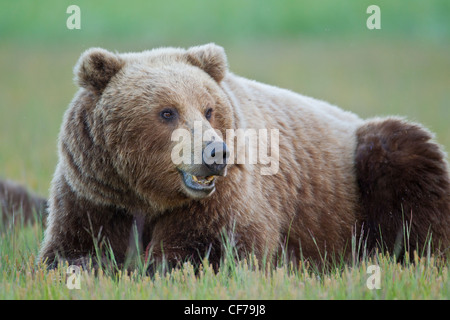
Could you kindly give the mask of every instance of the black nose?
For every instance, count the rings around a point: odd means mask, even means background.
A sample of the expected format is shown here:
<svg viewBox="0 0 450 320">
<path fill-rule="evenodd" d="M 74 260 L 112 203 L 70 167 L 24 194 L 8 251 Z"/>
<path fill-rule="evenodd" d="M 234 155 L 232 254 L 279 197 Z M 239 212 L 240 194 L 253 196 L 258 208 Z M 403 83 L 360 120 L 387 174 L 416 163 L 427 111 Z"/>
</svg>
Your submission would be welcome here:
<svg viewBox="0 0 450 320">
<path fill-rule="evenodd" d="M 212 175 L 222 175 L 227 164 L 227 161 L 229 156 L 229 152 L 224 142 L 216 142 L 214 141 L 207 144 L 203 151 L 203 164 L 211 171 Z"/>
</svg>

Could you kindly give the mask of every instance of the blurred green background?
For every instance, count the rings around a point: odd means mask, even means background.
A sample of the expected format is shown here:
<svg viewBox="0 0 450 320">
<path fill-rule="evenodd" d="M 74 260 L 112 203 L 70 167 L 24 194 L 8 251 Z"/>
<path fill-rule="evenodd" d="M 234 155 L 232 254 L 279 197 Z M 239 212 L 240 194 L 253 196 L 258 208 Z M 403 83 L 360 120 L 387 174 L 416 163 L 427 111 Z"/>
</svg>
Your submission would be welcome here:
<svg viewBox="0 0 450 320">
<path fill-rule="evenodd" d="M 263 1 L 251 0 L 115 1 L 48 1 L 17 0 L 0 2 L 0 176 L 19 181 L 46 196 L 57 159 L 56 144 L 63 113 L 77 89 L 73 82 L 72 68 L 80 54 L 89 47 L 98 46 L 115 51 L 137 51 L 162 46 L 176 46 L 185 47 L 212 42 L 225 46 L 231 71 L 243 76 L 289 89 L 330 102 L 365 117 L 395 114 L 423 123 L 436 133 L 436 139 L 450 151 L 450 0 L 381 1 L 377 0 Z M 70 30 L 66 28 L 67 6 L 77 4 L 81 10 L 81 30 Z M 367 6 L 377 4 L 381 10 L 381 30 L 369 30 L 366 26 Z"/>
</svg>

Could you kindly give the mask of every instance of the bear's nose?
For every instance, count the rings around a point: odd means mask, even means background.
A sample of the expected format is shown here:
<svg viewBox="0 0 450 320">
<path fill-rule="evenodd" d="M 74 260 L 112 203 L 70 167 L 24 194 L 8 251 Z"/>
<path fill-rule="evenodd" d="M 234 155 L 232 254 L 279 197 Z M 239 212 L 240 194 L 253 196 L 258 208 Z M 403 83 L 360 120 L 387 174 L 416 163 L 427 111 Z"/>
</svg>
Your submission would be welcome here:
<svg viewBox="0 0 450 320">
<path fill-rule="evenodd" d="M 225 143 L 221 141 L 220 142 L 212 141 L 214 142 L 209 142 L 206 146 L 203 151 L 203 164 L 211 171 L 212 175 L 223 175 L 227 162 L 229 156 L 229 152 Z"/>
</svg>

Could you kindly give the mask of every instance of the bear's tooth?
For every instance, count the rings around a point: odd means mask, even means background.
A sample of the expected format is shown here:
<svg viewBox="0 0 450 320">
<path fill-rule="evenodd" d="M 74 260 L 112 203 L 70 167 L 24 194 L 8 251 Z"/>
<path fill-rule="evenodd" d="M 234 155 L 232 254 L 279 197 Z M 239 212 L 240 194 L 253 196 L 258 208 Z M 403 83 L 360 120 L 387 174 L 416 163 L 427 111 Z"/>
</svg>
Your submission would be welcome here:
<svg viewBox="0 0 450 320">
<path fill-rule="evenodd" d="M 198 180 L 196 176 L 192 175 L 193 180 L 196 182 L 198 182 Z"/>
</svg>

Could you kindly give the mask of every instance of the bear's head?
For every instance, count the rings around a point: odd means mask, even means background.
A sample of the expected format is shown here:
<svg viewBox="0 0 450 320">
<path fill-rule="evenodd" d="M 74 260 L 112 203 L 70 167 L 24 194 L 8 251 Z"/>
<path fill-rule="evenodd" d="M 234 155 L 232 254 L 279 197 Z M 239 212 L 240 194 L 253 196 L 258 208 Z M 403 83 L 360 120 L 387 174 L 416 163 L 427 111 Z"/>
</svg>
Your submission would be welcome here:
<svg viewBox="0 0 450 320">
<path fill-rule="evenodd" d="M 180 205 L 187 201 L 205 198 L 214 192 L 216 179 L 221 179 L 227 172 L 226 162 L 227 150 L 223 139 L 226 129 L 234 128 L 233 111 L 227 97 L 221 87 L 221 82 L 227 73 L 227 62 L 223 47 L 212 44 L 186 49 L 165 48 L 137 53 L 116 54 L 100 48 L 89 49 L 81 56 L 74 69 L 76 82 L 82 87 L 66 114 L 60 146 L 66 162 L 76 163 L 76 170 L 67 165 L 68 183 L 87 197 L 106 204 L 121 204 L 120 197 L 132 193 L 139 199 L 161 210 Z"/>
</svg>

